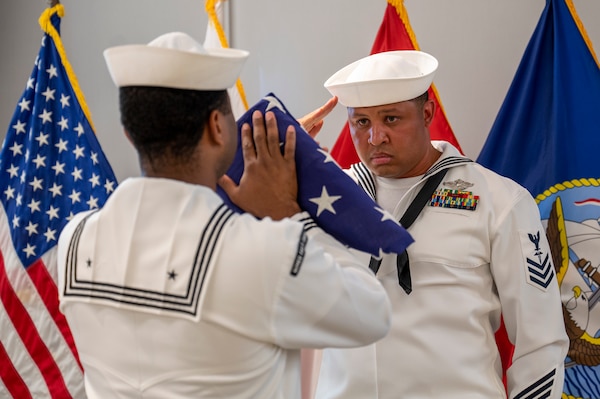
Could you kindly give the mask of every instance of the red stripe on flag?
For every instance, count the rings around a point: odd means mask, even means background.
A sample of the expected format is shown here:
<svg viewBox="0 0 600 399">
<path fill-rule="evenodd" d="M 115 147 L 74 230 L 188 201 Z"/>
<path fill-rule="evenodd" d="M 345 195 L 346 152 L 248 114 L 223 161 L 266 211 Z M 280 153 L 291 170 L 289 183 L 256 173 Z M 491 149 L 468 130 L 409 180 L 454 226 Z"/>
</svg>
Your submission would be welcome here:
<svg viewBox="0 0 600 399">
<path fill-rule="evenodd" d="M 61 371 L 55 361 L 51 353 L 40 336 L 37 329 L 25 307 L 24 307 L 9 281 L 6 272 L 4 257 L 0 252 L 0 298 L 12 323 L 20 338 L 34 362 L 39 369 L 45 381 L 52 398 L 59 399 L 67 399 L 72 397 L 68 390 Z M 9 390 L 8 386 L 14 383 L 19 384 L 19 381 L 10 380 L 6 381 L 3 380 Z"/>
<path fill-rule="evenodd" d="M 8 391 L 13 398 L 26 399 L 31 399 L 32 397 L 27 386 L 17 371 L 14 367 L 12 362 L 6 351 L 4 346 L 0 341 L 0 379 L 2 380 Z"/>
<path fill-rule="evenodd" d="M 81 370 L 83 370 L 77 351 L 73 337 L 65 317 L 59 310 L 58 290 L 55 283 L 42 260 L 39 259 L 26 269 L 48 311 L 57 326 L 63 337 L 73 354 Z"/>
</svg>

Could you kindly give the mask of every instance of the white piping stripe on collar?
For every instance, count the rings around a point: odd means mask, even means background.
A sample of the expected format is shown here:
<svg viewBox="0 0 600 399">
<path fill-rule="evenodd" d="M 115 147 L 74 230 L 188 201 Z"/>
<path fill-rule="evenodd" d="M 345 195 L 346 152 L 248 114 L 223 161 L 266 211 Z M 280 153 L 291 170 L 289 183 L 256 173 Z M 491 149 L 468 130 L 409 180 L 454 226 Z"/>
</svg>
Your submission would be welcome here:
<svg viewBox="0 0 600 399">
<path fill-rule="evenodd" d="M 431 175 L 436 173 L 438 171 L 445 168 L 473 162 L 471 159 L 464 157 L 450 156 L 443 159 L 435 164 L 424 174 L 423 179 L 425 179 Z"/>
<path fill-rule="evenodd" d="M 376 200 L 376 188 L 374 175 L 367 167 L 364 163 L 360 162 L 352 165 L 350 168 L 358 180 L 358 183 L 372 199 Z M 421 180 L 422 181 L 438 171 L 445 168 L 453 167 L 473 162 L 471 159 L 464 157 L 451 156 L 443 159 L 435 164 L 426 172 Z"/>
<path fill-rule="evenodd" d="M 364 163 L 361 162 L 351 165 L 351 169 L 358 180 L 358 183 L 369 196 L 374 200 L 376 199 L 376 195 L 375 182 L 372 172 L 368 169 Z"/>
</svg>

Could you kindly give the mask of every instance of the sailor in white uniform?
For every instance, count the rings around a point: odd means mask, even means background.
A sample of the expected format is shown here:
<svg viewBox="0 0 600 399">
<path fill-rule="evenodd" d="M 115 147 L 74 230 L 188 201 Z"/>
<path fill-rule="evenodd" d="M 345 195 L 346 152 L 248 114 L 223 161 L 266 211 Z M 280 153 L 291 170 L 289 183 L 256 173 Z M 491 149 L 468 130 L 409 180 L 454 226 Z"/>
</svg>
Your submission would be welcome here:
<svg viewBox="0 0 600 399">
<path fill-rule="evenodd" d="M 253 129 L 246 125 L 242 137 L 245 158 L 251 163 L 238 187 L 231 180 L 220 178 L 232 162 L 237 144 L 237 130 L 226 89 L 234 85 L 248 52 L 232 49 L 208 51 L 186 34 L 175 32 L 161 36 L 147 45 L 122 46 L 106 50 L 105 57 L 113 79 L 120 90 L 121 117 L 126 132 L 139 154 L 142 176 L 125 179 L 101 209 L 78 214 L 67 224 L 60 237 L 58 251 L 60 306 L 72 331 L 84 371 L 87 398 L 166 398 L 289 399 L 300 398 L 300 352 L 301 348 L 354 347 L 369 344 L 383 337 L 390 328 L 390 303 L 381 283 L 349 250 L 319 228 L 297 205 L 294 160 L 295 131 L 289 130 L 283 155 L 279 148 L 278 132 L 272 115 L 255 115 Z M 218 181 L 239 206 L 253 214 L 234 214 L 215 192 Z"/>
<path fill-rule="evenodd" d="M 365 258 L 365 264 L 371 264 L 388 293 L 392 304 L 392 328 L 386 337 L 372 345 L 354 349 L 324 349 L 316 397 L 320 399 L 410 399 L 441 398 L 445 399 L 560 398 L 563 386 L 564 362 L 568 347 L 557 280 L 549 247 L 536 203 L 525 188 L 463 157 L 456 148 L 446 142 L 431 142 L 428 129 L 435 112 L 435 104 L 427 96 L 438 62 L 431 55 L 417 51 L 395 51 L 370 56 L 344 67 L 324 84 L 348 110 L 348 120 L 353 140 L 361 161 L 348 171 L 380 205 L 400 220 L 424 185 L 440 171 L 445 173 L 425 194 L 426 202 L 418 207 L 416 219 L 408 229 L 416 242 L 407 248 L 407 259 L 385 255 L 381 261 Z M 505 322 L 509 340 L 514 346 L 512 364 L 507 371 L 507 388 L 503 385 L 501 360 L 494 335 L 501 325 L 501 316 Z"/>
</svg>

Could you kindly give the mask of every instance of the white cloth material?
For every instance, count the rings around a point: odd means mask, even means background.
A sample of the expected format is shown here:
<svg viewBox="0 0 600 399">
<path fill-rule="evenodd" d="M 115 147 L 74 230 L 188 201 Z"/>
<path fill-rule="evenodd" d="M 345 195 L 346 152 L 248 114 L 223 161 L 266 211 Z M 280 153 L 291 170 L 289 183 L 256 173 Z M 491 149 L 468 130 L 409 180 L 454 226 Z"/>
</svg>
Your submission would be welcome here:
<svg viewBox="0 0 600 399">
<path fill-rule="evenodd" d="M 373 54 L 358 60 L 344 67 L 335 73 L 325 82 L 324 86 L 333 96 L 337 96 L 340 103 L 347 107 L 368 107 L 405 101 L 413 99 L 426 92 L 431 84 L 438 66 L 438 62 L 436 58 L 424 52 L 413 50 L 399 50 Z"/>
<path fill-rule="evenodd" d="M 356 349 L 324 349 L 316 397 L 320 399 L 384 399 L 463 398 L 506 399 L 506 395 L 501 376 L 501 363 L 494 336 L 499 326 L 502 311 L 510 341 L 515 344 L 513 363 L 507 373 L 509 398 L 513 398 L 538 384 L 538 388 L 548 383 L 552 389 L 549 398 L 561 398 L 564 375 L 564 361 L 568 348 L 568 339 L 565 332 L 558 284 L 555 277 L 546 289 L 528 280 L 527 260 L 537 261 L 536 249 L 528 234 L 540 233 L 539 250 L 544 256 L 551 255 L 536 204 L 528 192 L 514 182 L 498 175 L 473 162 L 456 162 L 447 173 L 438 189 L 451 187 L 460 179 L 473 185 L 463 190 L 480 197 L 476 210 L 457 209 L 426 206 L 409 230 L 415 241 L 408 249 L 413 290 L 408 296 L 398 284 L 395 256 L 385 256 L 377 275 L 390 296 L 393 315 L 391 333 L 375 344 Z M 448 142 L 432 142 L 444 153 L 432 170 L 448 162 L 451 157 L 462 157 Z M 399 218 L 422 186 L 422 181 L 408 191 L 396 207 L 394 215 Z"/>
<path fill-rule="evenodd" d="M 58 252 L 60 306 L 71 328 L 85 372 L 85 383 L 88 399 L 107 398 L 166 398 L 291 399 L 300 398 L 300 348 L 353 347 L 371 343 L 387 334 L 390 324 L 390 304 L 383 288 L 368 269 L 343 246 L 319 229 L 305 212 L 278 222 L 233 213 L 211 189 L 158 178 L 130 178 L 121 183 L 101 210 L 79 214 L 66 226 L 59 239 Z"/>
<path fill-rule="evenodd" d="M 158 37 L 146 45 L 122 45 L 109 48 L 104 51 L 104 56 L 111 78 L 117 87 L 138 86 L 166 87 L 171 88 L 203 91 L 208 90 L 223 90 L 231 88 L 235 83 L 249 54 L 247 51 L 228 48 L 214 48 L 206 49 L 198 42 L 187 34 L 180 32 L 171 32 Z"/>
<path fill-rule="evenodd" d="M 393 178 L 377 178 L 377 203 L 385 210 L 394 216 L 396 207 L 398 204 L 398 199 L 402 197 L 405 193 L 421 179 L 423 178 L 423 175 L 401 179 Z"/>
</svg>

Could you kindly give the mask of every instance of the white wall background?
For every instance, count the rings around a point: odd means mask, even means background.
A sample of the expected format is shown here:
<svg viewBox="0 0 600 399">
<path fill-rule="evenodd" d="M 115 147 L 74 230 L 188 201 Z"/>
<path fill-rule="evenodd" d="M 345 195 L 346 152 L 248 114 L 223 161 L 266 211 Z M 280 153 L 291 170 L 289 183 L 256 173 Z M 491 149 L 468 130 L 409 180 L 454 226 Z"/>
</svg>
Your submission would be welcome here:
<svg viewBox="0 0 600 399">
<path fill-rule="evenodd" d="M 230 0 L 230 45 L 252 52 L 241 76 L 250 105 L 269 92 L 273 92 L 280 97 L 294 116 L 299 117 L 316 108 L 330 97 L 322 84 L 329 76 L 344 65 L 369 54 L 387 3 L 383 0 Z M 476 158 L 494 121 L 527 44 L 547 0 L 405 0 L 411 24 L 421 49 L 437 57 L 441 64 L 434 81 L 451 125 L 466 155 Z M 109 46 L 134 43 L 146 43 L 162 33 L 176 30 L 185 31 L 203 42 L 207 19 L 203 0 L 62 0 L 66 12 L 61 24 L 62 40 L 89 107 L 99 140 L 119 180 L 138 174 L 137 159 L 133 150 L 122 134 L 118 116 L 117 90 L 112 84 L 104 63 L 102 51 Z M 0 137 L 3 138 L 38 51 L 42 34 L 37 21 L 47 4 L 41 0 L 6 0 L 0 15 Z M 572 0 L 596 50 L 600 49 L 600 0 Z M 339 105 L 327 121 L 319 139 L 322 145 L 331 147 L 345 121 L 345 109 Z"/>
</svg>

